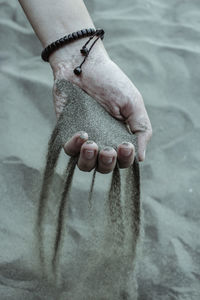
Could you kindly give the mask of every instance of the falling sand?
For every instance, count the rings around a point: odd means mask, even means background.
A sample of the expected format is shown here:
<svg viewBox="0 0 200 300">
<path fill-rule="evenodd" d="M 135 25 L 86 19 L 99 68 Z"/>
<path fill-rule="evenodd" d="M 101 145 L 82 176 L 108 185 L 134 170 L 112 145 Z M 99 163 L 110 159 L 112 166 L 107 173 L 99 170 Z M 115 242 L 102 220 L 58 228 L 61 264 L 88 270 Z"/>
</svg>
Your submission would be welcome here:
<svg viewBox="0 0 200 300">
<path fill-rule="evenodd" d="M 45 251 L 45 244 L 44 223 L 51 186 L 53 181 L 53 177 L 61 150 L 66 141 L 70 139 L 77 131 L 84 131 L 88 133 L 89 139 L 96 142 L 100 150 L 106 146 L 111 146 L 116 149 L 119 144 L 125 141 L 133 143 L 137 151 L 136 136 L 131 133 L 127 125 L 115 119 L 96 101 L 81 89 L 75 85 L 65 80 L 58 80 L 56 83 L 56 93 L 66 99 L 66 104 L 62 113 L 59 118 L 49 141 L 46 165 L 44 172 L 41 192 L 39 201 L 35 231 L 41 270 L 44 278 L 52 278 L 55 283 L 59 273 L 59 263 L 61 252 L 63 233 L 65 229 L 64 222 L 66 214 L 66 209 L 69 202 L 69 193 L 78 157 L 70 157 L 64 176 L 64 186 L 61 195 L 57 195 L 58 206 L 52 251 L 50 257 Z M 125 182 L 124 193 L 122 193 L 122 177 L 121 172 L 117 163 L 112 175 L 110 187 L 106 199 L 105 213 L 107 221 L 107 225 L 101 242 L 104 250 L 104 255 L 107 259 L 104 271 L 106 275 L 106 268 L 114 273 L 119 272 L 120 284 L 120 292 L 113 291 L 113 295 L 105 289 L 105 296 L 101 292 L 101 297 L 91 293 L 91 299 L 133 299 L 137 299 L 137 284 L 132 284 L 131 298 L 128 298 L 127 286 L 127 273 L 134 275 L 136 266 L 136 248 L 138 247 L 141 230 L 140 186 L 139 165 L 138 160 L 136 155 L 134 162 L 130 167 L 123 171 L 125 175 Z M 88 188 L 89 194 L 88 200 L 90 209 L 92 214 L 93 190 L 95 181 L 96 169 L 93 171 L 91 187 Z M 96 258 L 101 266 L 101 256 Z M 85 298 L 90 299 L 85 294 Z M 89 269 L 92 265 L 86 267 Z M 109 280 L 115 280 L 111 278 Z"/>
</svg>

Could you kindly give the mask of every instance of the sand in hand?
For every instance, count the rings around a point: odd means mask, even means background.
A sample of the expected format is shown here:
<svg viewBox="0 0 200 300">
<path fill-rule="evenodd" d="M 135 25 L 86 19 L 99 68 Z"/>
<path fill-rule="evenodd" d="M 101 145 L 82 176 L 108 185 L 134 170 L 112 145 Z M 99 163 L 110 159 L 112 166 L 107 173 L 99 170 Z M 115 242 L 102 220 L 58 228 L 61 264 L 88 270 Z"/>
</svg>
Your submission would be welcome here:
<svg viewBox="0 0 200 300">
<path fill-rule="evenodd" d="M 72 137 L 75 132 L 83 130 L 88 133 L 90 139 L 94 140 L 98 145 L 100 150 L 106 146 L 111 146 L 117 149 L 117 146 L 125 140 L 134 144 L 137 151 L 136 137 L 129 131 L 127 125 L 110 116 L 103 107 L 81 89 L 65 80 L 58 80 L 56 86 L 57 92 L 67 99 L 64 109 L 52 133 L 49 144 L 46 163 L 36 219 L 36 240 L 38 244 L 39 255 L 41 270 L 44 278 L 52 278 L 55 284 L 56 279 L 59 286 L 59 263 L 65 228 L 64 224 L 70 188 L 72 184 L 73 175 L 76 165 L 77 157 L 71 157 L 68 164 L 64 177 L 64 184 L 62 192 L 58 197 L 58 206 L 54 236 L 54 241 L 52 241 L 52 250 L 50 255 L 45 252 L 44 220 L 47 209 L 48 198 L 52 183 L 54 173 L 62 147 L 66 141 Z M 126 293 L 128 279 L 127 278 L 127 272 L 133 272 L 136 264 L 136 249 L 140 234 L 140 189 L 139 166 L 138 160 L 136 155 L 133 165 L 126 170 L 125 177 L 125 190 L 123 200 L 121 190 L 121 177 L 119 168 L 117 163 L 113 172 L 109 190 L 107 196 L 105 211 L 107 222 L 102 240 L 99 241 L 104 250 L 103 256 L 99 255 L 95 259 L 104 262 L 106 256 L 107 262 L 106 267 L 104 272 L 108 274 L 119 272 L 120 284 L 118 291 L 110 291 L 109 299 L 112 299 L 121 293 Z M 88 187 L 89 193 L 88 201 L 92 216 L 92 195 L 94 186 L 96 170 L 94 169 L 91 187 Z M 137 293 L 136 289 L 134 293 L 136 298 Z M 135 281 L 135 290 L 136 288 L 136 278 Z"/>
</svg>

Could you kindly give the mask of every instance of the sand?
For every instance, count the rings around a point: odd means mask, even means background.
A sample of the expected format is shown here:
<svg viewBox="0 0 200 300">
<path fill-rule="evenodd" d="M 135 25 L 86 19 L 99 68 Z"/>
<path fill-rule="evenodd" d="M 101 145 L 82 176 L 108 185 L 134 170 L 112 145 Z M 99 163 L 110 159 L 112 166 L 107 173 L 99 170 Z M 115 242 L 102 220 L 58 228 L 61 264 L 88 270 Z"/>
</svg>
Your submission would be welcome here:
<svg viewBox="0 0 200 300">
<path fill-rule="evenodd" d="M 200 47 L 199 43 L 200 27 L 199 21 L 200 9 L 200 1 L 169 0 L 142 0 L 121 2 L 114 0 L 108 1 L 86 1 L 97 27 L 103 27 L 106 32 L 104 43 L 111 57 L 133 81 L 142 94 L 153 126 L 154 135 L 147 151 L 145 162 L 140 164 L 141 176 L 142 205 L 144 210 L 144 225 L 145 233 L 143 258 L 139 274 L 139 300 L 196 300 L 200 298 L 200 236 L 199 227 L 200 203 L 199 181 L 200 143 L 199 117 L 200 113 L 199 100 L 200 89 L 199 74 Z M 1 95 L 0 125 L 1 137 L 0 158 L 1 162 L 0 173 L 0 294 L 2 300 L 41 299 L 55 300 L 57 291 L 52 287 L 46 287 L 38 280 L 35 256 L 33 228 L 37 199 L 40 187 L 48 140 L 56 121 L 51 92 L 53 80 L 50 67 L 41 61 L 40 56 L 41 47 L 17 2 L 0 0 L 0 25 L 1 49 L 0 53 L 1 79 L 0 83 Z M 71 299 L 77 288 L 84 290 L 84 281 L 93 288 L 98 284 L 95 269 L 92 283 L 83 276 L 87 268 L 87 264 L 92 262 L 92 254 L 88 257 L 88 252 L 95 243 L 89 244 L 94 233 L 101 235 L 101 225 L 104 218 L 101 200 L 102 194 L 109 186 L 111 175 L 96 174 L 94 190 L 96 219 L 95 228 L 91 228 L 87 223 L 88 184 L 91 180 L 92 175 L 76 170 L 70 196 L 74 203 L 68 207 L 67 241 L 61 264 L 63 281 L 68 287 L 68 292 L 63 292 L 61 299 Z M 69 159 L 62 152 L 51 194 L 52 203 L 49 207 L 50 220 L 46 225 L 47 249 L 51 242 L 56 203 L 54 201 L 57 189 L 63 185 L 62 175 Z M 99 273 L 103 272 L 107 264 L 98 268 Z M 76 283 L 71 279 L 72 272 L 77 279 Z M 105 286 L 108 278 L 104 278 Z M 122 299 L 127 296 L 122 294 Z"/>
<path fill-rule="evenodd" d="M 64 183 L 61 189 L 56 190 L 56 200 L 58 204 L 58 208 L 55 214 L 54 229 L 51 234 L 52 238 L 51 249 L 45 250 L 45 222 L 49 221 L 48 208 L 50 204 L 49 196 L 53 182 L 57 164 L 62 147 L 73 134 L 81 129 L 88 133 L 89 138 L 97 143 L 100 150 L 109 145 L 117 150 L 117 146 L 124 141 L 132 142 L 137 150 L 136 136 L 132 134 L 126 125 L 110 116 L 101 105 L 79 88 L 64 79 L 56 81 L 56 93 L 67 99 L 65 107 L 52 133 L 49 143 L 40 197 L 36 216 L 35 237 L 35 246 L 37 245 L 39 251 L 38 255 L 39 269 L 43 279 L 57 289 L 68 290 L 68 286 L 63 281 L 60 270 L 62 269 L 62 253 L 65 249 L 64 241 L 67 234 L 66 229 L 68 216 L 67 209 L 69 205 L 73 206 L 73 198 L 70 199 L 70 191 L 78 157 L 71 157 L 63 177 Z M 122 299 L 122 294 L 126 294 L 126 298 L 137 299 L 137 267 L 141 251 L 142 232 L 141 227 L 140 186 L 139 164 L 136 151 L 136 157 L 131 167 L 125 170 L 125 174 L 121 172 L 117 163 L 113 172 L 108 192 L 103 193 L 100 200 L 104 207 L 104 221 L 101 225 L 101 235 L 98 234 L 98 229 L 91 237 L 88 257 L 92 252 L 92 263 L 88 263 L 84 276 L 88 280 L 84 282 L 84 297 L 88 299 Z M 97 199 L 93 198 L 96 170 L 94 170 L 91 183 L 88 187 L 88 206 L 90 215 L 86 223 L 94 229 L 97 216 L 93 208 L 93 203 Z M 97 273 L 98 283 L 96 287 L 91 288 L 95 269 Z M 80 299 L 83 294 L 82 288 L 73 294 L 73 299 Z M 99 267 L 106 266 L 103 272 L 98 272 Z M 76 280 L 72 271 L 71 279 Z M 103 279 L 107 278 L 106 285 Z M 127 286 L 128 281 L 132 288 Z M 121 185 L 124 180 L 125 186 Z M 57 298 L 61 297 L 59 292 Z M 95 247 L 91 245 L 95 242 Z"/>
</svg>

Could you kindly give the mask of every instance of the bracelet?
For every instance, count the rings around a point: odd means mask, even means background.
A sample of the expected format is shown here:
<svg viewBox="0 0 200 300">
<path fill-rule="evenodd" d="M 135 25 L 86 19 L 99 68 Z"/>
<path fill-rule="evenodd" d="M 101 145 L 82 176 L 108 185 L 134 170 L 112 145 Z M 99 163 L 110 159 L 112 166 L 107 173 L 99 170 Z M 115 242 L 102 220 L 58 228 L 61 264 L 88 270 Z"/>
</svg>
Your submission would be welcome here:
<svg viewBox="0 0 200 300">
<path fill-rule="evenodd" d="M 90 28 L 88 29 L 84 29 L 65 36 L 48 45 L 42 52 L 41 54 L 41 58 L 46 62 L 50 61 L 49 60 L 49 57 L 53 52 L 69 43 L 81 38 L 90 36 L 89 40 L 86 42 L 80 50 L 80 51 L 84 57 L 85 56 L 84 60 L 83 61 L 79 66 L 74 69 L 74 73 L 77 75 L 81 75 L 82 70 L 81 68 L 86 59 L 89 54 L 90 51 L 99 38 L 103 39 L 104 37 L 104 33 L 105 33 L 103 29 L 96 29 Z M 97 37 L 95 41 L 92 44 L 88 50 L 87 45 L 95 36 Z"/>
</svg>

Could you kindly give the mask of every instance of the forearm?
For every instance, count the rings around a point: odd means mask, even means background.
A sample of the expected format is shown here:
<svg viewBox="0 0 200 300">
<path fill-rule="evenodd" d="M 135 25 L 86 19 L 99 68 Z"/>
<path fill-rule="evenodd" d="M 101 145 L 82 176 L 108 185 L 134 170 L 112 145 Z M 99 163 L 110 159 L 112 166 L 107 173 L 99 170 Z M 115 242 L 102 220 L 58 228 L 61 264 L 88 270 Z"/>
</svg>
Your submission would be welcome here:
<svg viewBox="0 0 200 300">
<path fill-rule="evenodd" d="M 84 28 L 95 28 L 94 24 L 83 1 L 84 0 L 58 0 L 60 1 L 52 0 L 19 0 L 20 3 L 24 11 L 36 34 L 44 47 L 45 47 L 52 42 L 64 36 L 65 35 Z M 83 41 L 79 40 L 64 47 L 64 49 L 56 51 L 56 55 L 52 55 L 50 58 L 50 62 L 63 56 L 70 57 L 70 53 L 75 51 L 81 48 L 84 43 L 84 37 Z M 106 53 L 105 49 L 101 40 L 99 40 L 96 47 L 102 52 Z"/>
<path fill-rule="evenodd" d="M 66 32 L 71 32 L 79 30 L 86 27 L 95 27 L 92 20 L 83 1 L 81 0 L 58 0 L 60 1 L 52 0 L 19 0 L 26 14 L 28 19 L 32 26 L 35 32 L 43 45 L 45 47 L 50 43 L 66 34 Z"/>
</svg>

